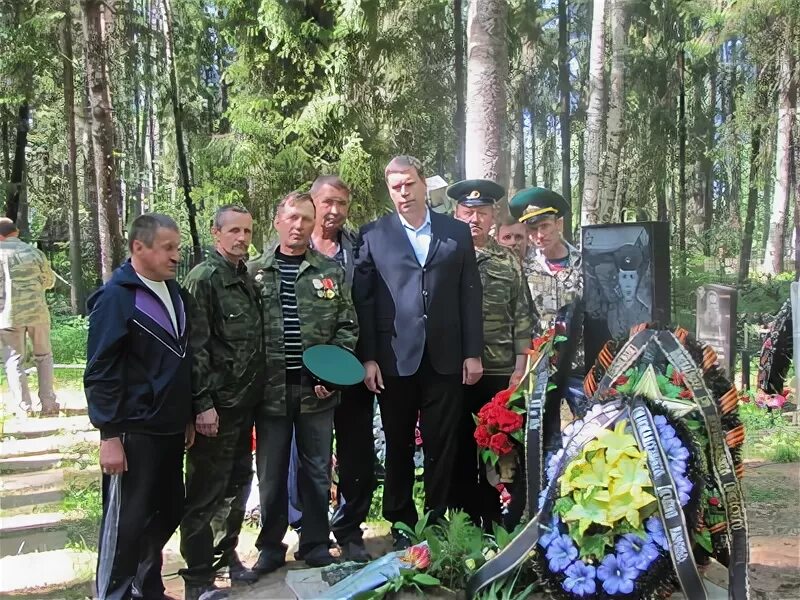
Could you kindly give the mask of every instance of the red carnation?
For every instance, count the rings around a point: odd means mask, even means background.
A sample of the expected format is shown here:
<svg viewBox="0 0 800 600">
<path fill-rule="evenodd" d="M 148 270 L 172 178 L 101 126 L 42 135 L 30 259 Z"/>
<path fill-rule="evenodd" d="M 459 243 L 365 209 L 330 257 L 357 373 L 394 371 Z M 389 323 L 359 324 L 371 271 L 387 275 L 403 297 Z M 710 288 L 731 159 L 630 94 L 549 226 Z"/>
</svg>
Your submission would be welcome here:
<svg viewBox="0 0 800 600">
<path fill-rule="evenodd" d="M 613 385 L 624 385 L 628 383 L 629 379 L 629 377 L 625 375 L 620 375 L 616 380 Z"/>
<path fill-rule="evenodd" d="M 488 448 L 491 440 L 491 435 L 485 427 L 480 424 L 476 429 L 474 433 L 474 438 L 479 447 Z"/>
<path fill-rule="evenodd" d="M 505 433 L 496 433 L 490 438 L 489 448 L 494 452 L 500 456 L 506 455 L 512 451 L 513 447 L 508 437 Z"/>
<path fill-rule="evenodd" d="M 671 383 L 675 385 L 683 385 L 684 383 L 684 378 L 683 374 L 678 371 L 674 371 L 671 378 Z"/>
<path fill-rule="evenodd" d="M 510 433 L 516 431 L 522 427 L 523 421 L 522 416 L 515 412 L 505 409 L 498 411 L 497 417 L 498 427 L 502 432 Z"/>
<path fill-rule="evenodd" d="M 684 399 L 689 399 L 693 398 L 692 394 L 688 389 L 684 389 L 679 393 L 678 397 Z"/>
<path fill-rule="evenodd" d="M 509 389 L 502 390 L 495 395 L 492 400 L 493 404 L 505 407 L 508 403 L 510 399 L 513 392 L 512 388 L 507 388 Z"/>
<path fill-rule="evenodd" d="M 720 502 L 718 498 L 714 497 L 711 497 L 709 500 L 709 504 L 716 507 L 717 506 L 719 506 Z"/>
</svg>

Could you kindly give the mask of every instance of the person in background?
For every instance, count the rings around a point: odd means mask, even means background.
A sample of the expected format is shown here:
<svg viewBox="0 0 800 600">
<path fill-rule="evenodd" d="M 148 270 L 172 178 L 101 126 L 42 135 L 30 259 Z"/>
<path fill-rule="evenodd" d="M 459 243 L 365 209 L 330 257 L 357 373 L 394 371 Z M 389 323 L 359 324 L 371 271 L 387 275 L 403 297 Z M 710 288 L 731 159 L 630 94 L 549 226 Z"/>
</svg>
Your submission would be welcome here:
<svg viewBox="0 0 800 600">
<path fill-rule="evenodd" d="M 31 341 L 38 378 L 38 394 L 41 405 L 40 415 L 44 417 L 58 415 L 59 409 L 53 383 L 53 358 L 50 337 L 50 316 L 45 297 L 45 290 L 52 288 L 55 282 L 55 276 L 45 255 L 39 250 L 19 239 L 17 226 L 10 218 L 0 218 L 0 346 L 14 406 L 10 407 L 10 412 L 27 415 L 38 412 L 32 401 L 24 365 L 28 338 Z"/>
<path fill-rule="evenodd" d="M 413 528 L 419 517 L 413 500 L 415 427 L 419 413 L 424 450 L 425 510 L 433 513 L 431 523 L 443 517 L 449 504 L 452 473 L 456 457 L 464 385 L 477 384 L 483 373 L 481 358 L 484 346 L 481 307 L 481 285 L 469 226 L 429 210 L 426 201 L 426 184 L 420 161 L 410 156 L 397 156 L 385 167 L 385 180 L 396 211 L 362 227 L 356 252 L 353 292 L 361 330 L 358 353 L 365 366 L 367 387 L 378 396 L 386 440 L 386 473 L 383 501 L 383 516 L 394 525 L 401 522 Z M 396 527 L 392 527 L 396 549 L 407 548 L 410 542 Z"/>
<path fill-rule="evenodd" d="M 128 238 L 131 259 L 115 270 L 110 280 L 88 299 L 89 327 L 84 385 L 90 421 L 101 433 L 99 460 L 102 472 L 103 515 L 100 529 L 96 585 L 100 600 L 126 600 L 133 596 L 151 599 L 164 598 L 164 586 L 161 578 L 162 550 L 181 520 L 184 502 L 183 463 L 184 449 L 193 443 L 191 361 L 184 293 L 174 279 L 180 258 L 180 235 L 174 219 L 162 214 L 144 214 L 132 221 Z"/>
<path fill-rule="evenodd" d="M 235 205 L 225 205 L 217 209 L 212 226 L 214 249 L 205 260 L 190 271 L 183 283 L 191 297 L 189 315 L 192 326 L 189 340 L 193 355 L 193 404 L 196 432 L 195 444 L 187 453 L 186 482 L 186 510 L 181 523 L 181 552 L 188 566 L 180 572 L 185 582 L 185 600 L 195 600 L 214 588 L 215 570 L 227 566 L 232 583 L 253 583 L 259 576 L 241 563 L 236 550 L 252 479 L 251 442 L 255 405 L 261 399 L 264 383 L 264 362 L 260 300 L 246 266 L 253 228 L 253 218 L 245 208 Z"/>
<path fill-rule="evenodd" d="M 330 527 L 328 518 L 334 409 L 339 397 L 321 385 L 313 385 L 302 364 L 302 352 L 313 345 L 332 344 L 353 351 L 359 330 L 344 272 L 336 262 L 309 248 L 309 242 L 315 221 L 315 208 L 311 195 L 294 192 L 283 198 L 276 208 L 274 223 L 278 236 L 277 248 L 267 252 L 250 266 L 261 299 L 268 381 L 256 410 L 257 465 L 261 505 L 262 527 L 255 545 L 261 553 L 254 568 L 260 575 L 272 572 L 285 564 L 286 546 L 282 542 L 288 526 L 288 496 L 287 483 L 292 435 L 295 434 L 302 473 L 299 483 L 303 512 L 298 556 L 310 567 L 322 567 L 334 562 L 329 550 Z"/>
<path fill-rule="evenodd" d="M 331 521 L 331 528 L 342 551 L 343 559 L 366 563 L 370 558 L 364 545 L 361 525 L 366 519 L 371 505 L 373 492 L 376 486 L 373 430 L 374 394 L 363 384 L 343 390 L 340 403 L 336 408 L 334 415 L 334 425 L 339 482 L 338 491 L 342 500 Z M 337 262 L 344 269 L 346 285 L 350 288 L 353 279 L 355 233 L 345 227 L 351 203 L 350 188 L 336 175 L 324 175 L 317 178 L 312 185 L 310 191 L 316 210 L 315 226 L 311 236 L 311 247 Z"/>
<path fill-rule="evenodd" d="M 526 226 L 510 215 L 507 215 L 497 220 L 497 225 L 496 240 L 500 245 L 510 249 L 518 258 L 521 264 L 525 258 L 528 247 L 528 234 Z"/>
<path fill-rule="evenodd" d="M 496 204 L 505 194 L 504 188 L 491 180 L 477 179 L 458 182 L 448 188 L 447 194 L 457 202 L 455 218 L 468 224 L 472 235 L 483 292 L 482 313 L 484 344 L 482 359 L 484 374 L 476 384 L 465 386 L 458 456 L 452 476 L 451 506 L 465 510 L 476 524 L 489 531 L 501 520 L 499 493 L 487 480 L 485 466 L 478 456 L 473 416 L 500 391 L 517 385 L 524 375 L 527 359 L 526 350 L 530 348 L 535 314 L 517 256 L 510 249 L 500 246 L 489 234 L 496 217 Z"/>
</svg>

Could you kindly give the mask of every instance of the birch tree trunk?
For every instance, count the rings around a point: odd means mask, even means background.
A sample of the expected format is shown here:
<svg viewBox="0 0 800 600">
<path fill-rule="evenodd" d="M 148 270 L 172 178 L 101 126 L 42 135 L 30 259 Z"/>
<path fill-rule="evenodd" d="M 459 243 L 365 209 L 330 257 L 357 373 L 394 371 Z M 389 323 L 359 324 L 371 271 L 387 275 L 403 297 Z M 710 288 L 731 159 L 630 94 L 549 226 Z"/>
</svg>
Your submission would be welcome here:
<svg viewBox="0 0 800 600">
<path fill-rule="evenodd" d="M 112 106 L 108 79 L 106 54 L 107 38 L 107 21 L 113 17 L 101 0 L 81 0 L 83 19 L 84 41 L 86 45 L 86 71 L 88 79 L 88 96 L 91 113 L 91 135 L 94 154 L 94 167 L 97 190 L 97 207 L 101 262 L 101 274 L 103 281 L 108 281 L 115 267 L 123 260 L 123 247 L 118 210 L 119 202 L 115 162 L 113 152 L 113 137 Z"/>
<path fill-rule="evenodd" d="M 507 167 L 504 163 L 504 145 L 506 126 L 506 83 L 508 71 L 506 19 L 508 8 L 505 0 L 472 0 L 469 6 L 467 28 L 467 83 L 466 106 L 466 139 L 470 141 L 465 150 L 465 177 L 470 178 L 484 178 L 503 183 L 506 178 Z"/>
<path fill-rule="evenodd" d="M 77 168 L 77 152 L 75 114 L 75 106 L 72 28 L 73 24 L 70 0 L 64 0 L 64 16 L 62 46 L 64 105 L 68 151 L 68 179 L 70 192 L 69 233 L 70 244 L 69 248 L 71 287 L 70 301 L 73 314 L 85 314 L 85 293 L 82 264 L 80 221 L 80 205 L 78 191 Z"/>
<path fill-rule="evenodd" d="M 589 98 L 587 110 L 585 138 L 584 180 L 581 213 L 581 225 L 599 224 L 602 211 L 600 189 L 600 163 L 603 141 L 602 131 L 603 121 L 605 22 L 606 0 L 594 0 L 593 6 L 591 40 L 589 63 Z"/>
<path fill-rule="evenodd" d="M 793 66 L 792 50 L 787 38 L 781 51 L 778 80 L 778 110 L 777 143 L 775 161 L 775 179 L 767 243 L 762 269 L 765 274 L 776 274 L 784 271 L 784 251 L 787 211 L 790 195 L 790 165 L 791 143 L 795 103 L 793 83 L 791 77 Z"/>
<path fill-rule="evenodd" d="M 608 107 L 605 158 L 601 178 L 600 192 L 601 196 L 599 218 L 600 222 L 612 222 L 615 217 L 612 211 L 618 210 L 618 184 L 622 145 L 624 140 L 624 128 L 623 117 L 625 100 L 624 86 L 625 55 L 627 46 L 626 33 L 626 18 L 624 4 L 626 0 L 612 0 L 611 9 L 612 55 Z"/>
</svg>

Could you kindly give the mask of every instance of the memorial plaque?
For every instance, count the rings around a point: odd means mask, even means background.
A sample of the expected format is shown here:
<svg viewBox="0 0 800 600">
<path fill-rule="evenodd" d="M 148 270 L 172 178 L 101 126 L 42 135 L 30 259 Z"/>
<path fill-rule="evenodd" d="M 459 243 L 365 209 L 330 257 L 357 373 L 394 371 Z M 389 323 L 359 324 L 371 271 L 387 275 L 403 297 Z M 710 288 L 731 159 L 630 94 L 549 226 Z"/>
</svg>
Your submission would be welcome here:
<svg viewBox="0 0 800 600">
<path fill-rule="evenodd" d="M 665 325 L 670 322 L 670 282 L 669 233 L 668 224 L 663 222 L 634 222 L 588 226 L 582 228 L 582 248 L 584 284 L 584 299 L 586 310 L 584 327 L 585 365 L 591 366 L 603 345 L 609 339 L 628 336 L 631 327 L 644 322 L 656 321 Z"/>
<path fill-rule="evenodd" d="M 699 287 L 697 291 L 696 314 L 696 335 L 697 339 L 710 345 L 717 353 L 720 365 L 729 376 L 733 374 L 736 350 L 736 321 L 738 292 L 735 288 L 711 284 Z"/>
</svg>

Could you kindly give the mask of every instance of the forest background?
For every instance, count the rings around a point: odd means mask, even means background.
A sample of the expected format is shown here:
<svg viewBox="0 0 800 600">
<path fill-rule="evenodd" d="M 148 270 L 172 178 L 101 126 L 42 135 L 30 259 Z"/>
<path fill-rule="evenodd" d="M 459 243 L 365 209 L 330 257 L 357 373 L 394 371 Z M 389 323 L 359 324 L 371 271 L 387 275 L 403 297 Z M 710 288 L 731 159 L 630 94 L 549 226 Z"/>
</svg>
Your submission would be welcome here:
<svg viewBox="0 0 800 600">
<path fill-rule="evenodd" d="M 694 326 L 694 289 L 705 282 L 739 286 L 742 328 L 779 308 L 800 268 L 797 239 L 800 226 L 800 127 L 796 114 L 800 61 L 800 3 L 792 0 L 85 0 L 0 0 L 0 175 L 6 214 L 18 222 L 23 236 L 46 251 L 60 277 L 52 303 L 57 362 L 81 361 L 84 320 L 85 299 L 125 257 L 125 226 L 141 212 L 162 211 L 178 219 L 184 238 L 183 276 L 210 244 L 209 222 L 217 205 L 241 202 L 254 213 L 256 249 L 270 237 L 273 206 L 284 193 L 308 186 L 318 173 L 339 173 L 353 189 L 352 225 L 357 226 L 390 209 L 382 169 L 393 154 L 413 154 L 450 183 L 465 177 L 493 177 L 512 193 L 530 184 L 553 188 L 571 200 L 574 216 L 565 229 L 576 239 L 581 225 L 632 219 L 670 222 L 674 321 Z M 70 340 L 59 344 L 59 323 Z"/>
</svg>

